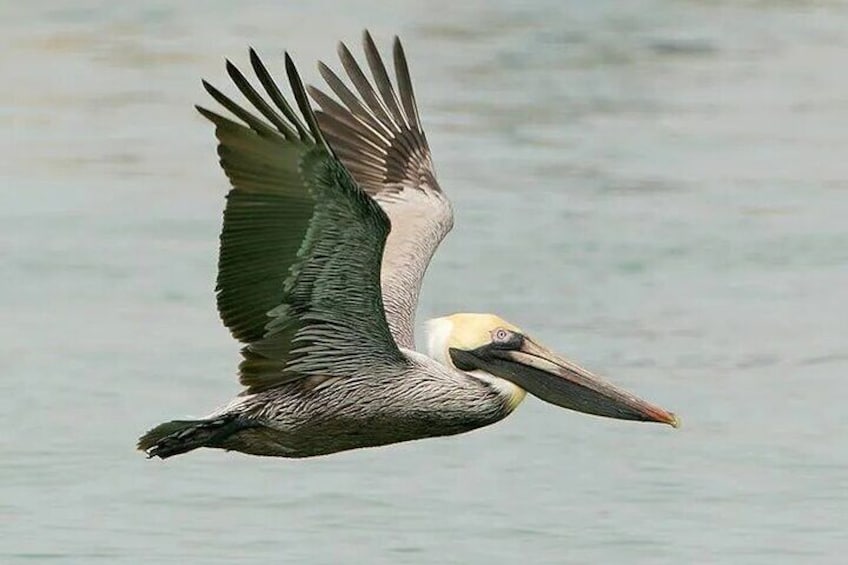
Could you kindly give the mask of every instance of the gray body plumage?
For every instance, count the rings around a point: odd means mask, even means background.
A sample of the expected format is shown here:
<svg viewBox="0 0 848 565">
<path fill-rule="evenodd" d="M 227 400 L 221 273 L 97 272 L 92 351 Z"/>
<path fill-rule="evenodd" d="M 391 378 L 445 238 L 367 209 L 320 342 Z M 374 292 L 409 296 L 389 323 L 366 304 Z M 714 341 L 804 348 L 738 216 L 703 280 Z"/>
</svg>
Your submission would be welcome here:
<svg viewBox="0 0 848 565">
<path fill-rule="evenodd" d="M 409 366 L 394 372 L 365 372 L 342 378 L 326 380 L 317 385 L 306 380 L 295 381 L 252 396 L 239 398 L 217 416 L 236 414 L 251 426 L 227 437 L 218 447 L 256 455 L 290 457 L 318 456 L 356 448 L 372 447 L 429 437 L 453 435 L 491 424 L 505 417 L 511 410 L 508 400 L 489 384 L 453 370 L 415 352 L 405 352 L 409 357 Z"/>
</svg>

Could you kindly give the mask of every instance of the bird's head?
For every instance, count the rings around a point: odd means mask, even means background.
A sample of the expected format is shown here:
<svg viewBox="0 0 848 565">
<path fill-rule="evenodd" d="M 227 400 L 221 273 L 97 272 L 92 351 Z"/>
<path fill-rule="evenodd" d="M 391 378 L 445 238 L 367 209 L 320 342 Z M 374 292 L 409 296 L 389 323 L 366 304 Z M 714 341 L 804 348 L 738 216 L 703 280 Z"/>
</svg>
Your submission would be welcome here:
<svg viewBox="0 0 848 565">
<path fill-rule="evenodd" d="M 522 400 L 526 391 L 539 398 L 558 406 L 589 414 L 619 419 L 660 422 L 677 428 L 680 423 L 674 414 L 640 399 L 634 395 L 616 387 L 585 369 L 540 345 L 515 326 L 494 315 L 461 313 L 428 321 L 428 339 L 429 355 L 447 365 L 502 386 L 506 390 L 513 389 L 509 399 L 513 407 Z"/>
</svg>

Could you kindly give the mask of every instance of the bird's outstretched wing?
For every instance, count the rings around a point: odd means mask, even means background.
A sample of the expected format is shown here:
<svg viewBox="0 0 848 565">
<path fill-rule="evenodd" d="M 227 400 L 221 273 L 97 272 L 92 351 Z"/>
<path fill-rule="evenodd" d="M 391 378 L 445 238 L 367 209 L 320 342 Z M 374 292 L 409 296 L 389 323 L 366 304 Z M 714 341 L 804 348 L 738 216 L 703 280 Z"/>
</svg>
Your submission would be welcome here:
<svg viewBox="0 0 848 565">
<path fill-rule="evenodd" d="M 245 343 L 240 379 L 251 393 L 304 377 L 346 377 L 376 364 L 407 364 L 392 337 L 385 316 L 380 287 L 381 258 L 391 223 L 381 208 L 358 186 L 324 140 L 293 62 L 286 54 L 286 72 L 302 121 L 286 100 L 255 52 L 250 50 L 251 64 L 267 97 L 263 97 L 228 60 L 226 71 L 262 120 L 204 81 L 207 92 L 242 124 L 198 106 L 200 113 L 214 123 L 220 162 L 233 187 L 228 194 L 220 243 L 217 301 L 221 319 L 236 338 Z"/>
<path fill-rule="evenodd" d="M 370 34 L 366 31 L 363 39 L 364 51 L 374 84 L 366 76 L 346 46 L 340 42 L 338 52 L 346 74 L 359 96 L 353 92 L 324 63 L 319 63 L 319 71 L 339 102 L 315 87 L 308 87 L 309 93 L 322 109 L 315 113 L 325 138 L 360 186 L 379 203 L 391 219 L 392 227 L 385 249 L 381 276 L 384 301 L 389 325 L 396 342 L 403 347 L 412 348 L 415 313 L 422 279 L 433 254 L 441 241 L 453 226 L 452 208 L 437 182 L 427 141 L 421 126 L 405 55 L 399 39 L 395 38 L 393 53 L 397 89 L 394 87 Z"/>
</svg>

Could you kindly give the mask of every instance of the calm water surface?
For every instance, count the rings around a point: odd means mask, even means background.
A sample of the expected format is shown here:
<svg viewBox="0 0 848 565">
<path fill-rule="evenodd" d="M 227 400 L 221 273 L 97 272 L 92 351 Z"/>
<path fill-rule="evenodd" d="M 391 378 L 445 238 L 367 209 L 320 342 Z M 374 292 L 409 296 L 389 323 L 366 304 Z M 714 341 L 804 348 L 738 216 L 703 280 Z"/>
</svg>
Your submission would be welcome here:
<svg viewBox="0 0 848 565">
<path fill-rule="evenodd" d="M 147 2 L 131 9 L 111 2 L 27 2 L 0 8 L 0 129 L 0 313 L 0 444 L 0 560 L 4 563 L 533 563 L 839 563 L 848 549 L 848 350 L 845 321 L 848 317 L 848 7 L 837 2 L 573 2 L 366 2 L 356 5 L 324 2 Z M 244 64 L 248 44 L 271 58 L 289 48 L 312 81 L 317 58 L 333 59 L 336 39 L 355 41 L 367 25 L 385 47 L 393 32 L 404 37 L 442 184 L 457 207 L 457 226 L 430 269 L 418 319 L 456 311 L 495 311 L 531 331 L 538 339 L 683 416 L 682 430 L 582 417 L 530 399 L 506 422 L 468 435 L 296 462 L 203 451 L 160 464 L 133 451 L 138 433 L 164 419 L 207 412 L 236 393 L 237 347 L 217 320 L 212 291 L 218 230 L 226 183 L 217 166 L 211 129 L 190 107 L 205 97 L 199 77 L 225 85 L 224 56 Z"/>
</svg>

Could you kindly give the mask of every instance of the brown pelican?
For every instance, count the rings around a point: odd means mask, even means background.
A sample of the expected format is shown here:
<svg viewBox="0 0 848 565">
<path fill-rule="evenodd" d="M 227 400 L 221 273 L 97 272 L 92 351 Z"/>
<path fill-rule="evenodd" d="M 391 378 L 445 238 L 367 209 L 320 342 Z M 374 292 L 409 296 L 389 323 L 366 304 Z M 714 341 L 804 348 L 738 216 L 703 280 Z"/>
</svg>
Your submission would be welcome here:
<svg viewBox="0 0 848 565">
<path fill-rule="evenodd" d="M 422 278 L 435 249 L 454 224 L 451 205 L 436 180 L 426 137 L 422 129 L 401 41 L 394 39 L 395 87 L 369 33 L 364 33 L 364 48 L 370 80 L 343 43 L 339 45 L 339 57 L 356 94 L 323 63 L 318 70 L 338 100 L 313 87 L 305 88 L 289 55 L 285 55 L 286 72 L 299 115 L 288 102 L 255 52 L 250 49 L 250 60 L 264 97 L 229 60 L 225 68 L 258 117 L 204 81 L 204 88 L 239 122 L 198 106 L 199 112 L 214 124 L 220 162 L 232 185 L 224 211 L 217 282 L 217 304 L 222 321 L 243 345 L 239 374 L 244 390 L 227 405 L 203 419 L 165 422 L 141 436 L 137 448 L 162 459 L 206 446 L 263 456 L 308 457 L 423 438 L 463 433 L 504 419 L 528 393 L 561 407 L 610 418 L 679 424 L 674 415 L 611 385 L 580 366 L 551 352 L 511 323 L 489 314 L 456 314 L 428 322 L 428 356 L 414 351 L 414 317 Z M 306 90 L 321 108 L 313 112 Z"/>
</svg>

